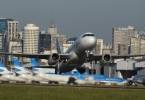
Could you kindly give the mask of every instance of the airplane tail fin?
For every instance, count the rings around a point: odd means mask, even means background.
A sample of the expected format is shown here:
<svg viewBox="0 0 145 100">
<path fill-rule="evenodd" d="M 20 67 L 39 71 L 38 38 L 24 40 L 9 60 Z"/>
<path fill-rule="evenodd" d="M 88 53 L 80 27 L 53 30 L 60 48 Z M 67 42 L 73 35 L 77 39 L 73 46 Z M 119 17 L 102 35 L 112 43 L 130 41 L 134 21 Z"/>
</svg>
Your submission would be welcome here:
<svg viewBox="0 0 145 100">
<path fill-rule="evenodd" d="M 3 74 L 7 72 L 7 68 L 6 68 L 4 63 L 0 60 L 0 74 Z"/>
<path fill-rule="evenodd" d="M 17 57 L 13 58 L 12 59 L 12 64 L 16 67 L 22 67 L 22 64 L 21 63 Z"/>
<path fill-rule="evenodd" d="M 23 71 L 22 63 L 20 62 L 19 58 L 15 57 L 12 58 L 12 63 L 14 67 L 13 69 L 12 67 L 12 71 L 16 72 L 17 73 L 22 73 Z"/>
<path fill-rule="evenodd" d="M 39 63 L 37 59 L 35 58 L 31 58 L 31 62 L 32 72 L 35 73 L 35 74 L 39 72 L 38 65 L 39 67 Z"/>
<path fill-rule="evenodd" d="M 3 68 L 4 67 L 4 63 L 0 60 L 0 67 Z"/>
<path fill-rule="evenodd" d="M 38 60 L 36 58 L 32 58 L 31 61 L 31 63 L 32 69 L 37 68 L 38 68 L 39 64 Z"/>
</svg>

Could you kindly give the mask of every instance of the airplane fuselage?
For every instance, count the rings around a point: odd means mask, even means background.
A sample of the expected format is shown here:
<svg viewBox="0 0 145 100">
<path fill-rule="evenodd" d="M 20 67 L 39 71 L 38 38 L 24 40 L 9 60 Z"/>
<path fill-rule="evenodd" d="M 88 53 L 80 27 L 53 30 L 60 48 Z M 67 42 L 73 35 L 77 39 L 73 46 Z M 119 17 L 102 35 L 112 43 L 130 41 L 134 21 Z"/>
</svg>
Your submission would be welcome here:
<svg viewBox="0 0 145 100">
<path fill-rule="evenodd" d="M 84 33 L 83 35 L 78 38 L 66 52 L 66 53 L 70 55 L 70 59 L 67 59 L 69 60 L 65 62 L 61 62 L 60 65 L 60 70 L 58 71 L 63 72 L 68 72 L 74 69 L 74 68 L 81 67 L 82 65 L 86 60 L 87 55 L 86 52 L 88 50 L 92 50 L 95 46 L 96 42 L 96 38 L 94 34 L 92 33 Z"/>
</svg>

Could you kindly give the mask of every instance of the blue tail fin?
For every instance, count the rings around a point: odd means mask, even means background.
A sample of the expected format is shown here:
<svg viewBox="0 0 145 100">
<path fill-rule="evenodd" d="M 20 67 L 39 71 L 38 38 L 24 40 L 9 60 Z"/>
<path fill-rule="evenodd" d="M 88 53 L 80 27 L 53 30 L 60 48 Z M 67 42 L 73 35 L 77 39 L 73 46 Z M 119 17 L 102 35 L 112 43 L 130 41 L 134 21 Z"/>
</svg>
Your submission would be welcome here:
<svg viewBox="0 0 145 100">
<path fill-rule="evenodd" d="M 39 63 L 37 59 L 36 58 L 32 58 L 31 61 L 31 63 L 32 69 L 37 68 L 39 65 Z"/>
<path fill-rule="evenodd" d="M 12 63 L 14 66 L 15 67 L 22 67 L 22 65 L 18 58 L 14 57 L 16 58 L 12 58 Z"/>
<path fill-rule="evenodd" d="M 6 69 L 5 65 L 0 59 L 0 73 L 4 72 Z"/>
<path fill-rule="evenodd" d="M 3 62 L 0 60 L 0 67 L 5 67 Z"/>
</svg>

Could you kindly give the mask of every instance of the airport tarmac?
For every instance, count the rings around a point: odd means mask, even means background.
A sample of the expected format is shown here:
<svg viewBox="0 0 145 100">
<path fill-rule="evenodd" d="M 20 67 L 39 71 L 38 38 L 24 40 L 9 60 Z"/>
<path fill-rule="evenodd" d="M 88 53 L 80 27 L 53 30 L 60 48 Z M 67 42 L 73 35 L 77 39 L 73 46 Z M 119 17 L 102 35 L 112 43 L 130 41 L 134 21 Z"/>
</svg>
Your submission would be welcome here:
<svg viewBox="0 0 145 100">
<path fill-rule="evenodd" d="M 89 88 L 104 89 L 125 89 L 123 90 L 127 89 L 131 89 L 131 90 L 135 89 L 139 90 L 142 89 L 140 90 L 145 90 L 145 86 L 113 86 L 99 85 L 64 85 L 60 84 L 62 85 L 58 84 L 41 84 L 35 83 L 31 84 L 17 83 L 1 83 L 0 86 L 7 85 L 22 86 L 28 86 L 43 87 L 67 87 L 82 88 Z"/>
</svg>

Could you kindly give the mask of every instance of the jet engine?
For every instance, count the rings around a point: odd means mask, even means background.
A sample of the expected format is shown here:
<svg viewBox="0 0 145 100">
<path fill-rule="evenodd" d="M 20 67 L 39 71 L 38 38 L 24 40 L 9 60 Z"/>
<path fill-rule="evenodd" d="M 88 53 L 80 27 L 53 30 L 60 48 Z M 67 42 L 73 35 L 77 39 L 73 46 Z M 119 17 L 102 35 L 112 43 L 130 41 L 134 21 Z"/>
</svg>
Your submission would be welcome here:
<svg viewBox="0 0 145 100">
<path fill-rule="evenodd" d="M 51 55 L 48 60 L 48 64 L 50 65 L 54 65 L 58 62 L 60 57 L 59 56 L 57 53 L 55 53 Z"/>
<path fill-rule="evenodd" d="M 109 62 L 111 61 L 111 55 L 109 54 L 104 54 L 106 55 L 103 55 L 102 59 L 104 60 L 102 61 Z"/>
</svg>

